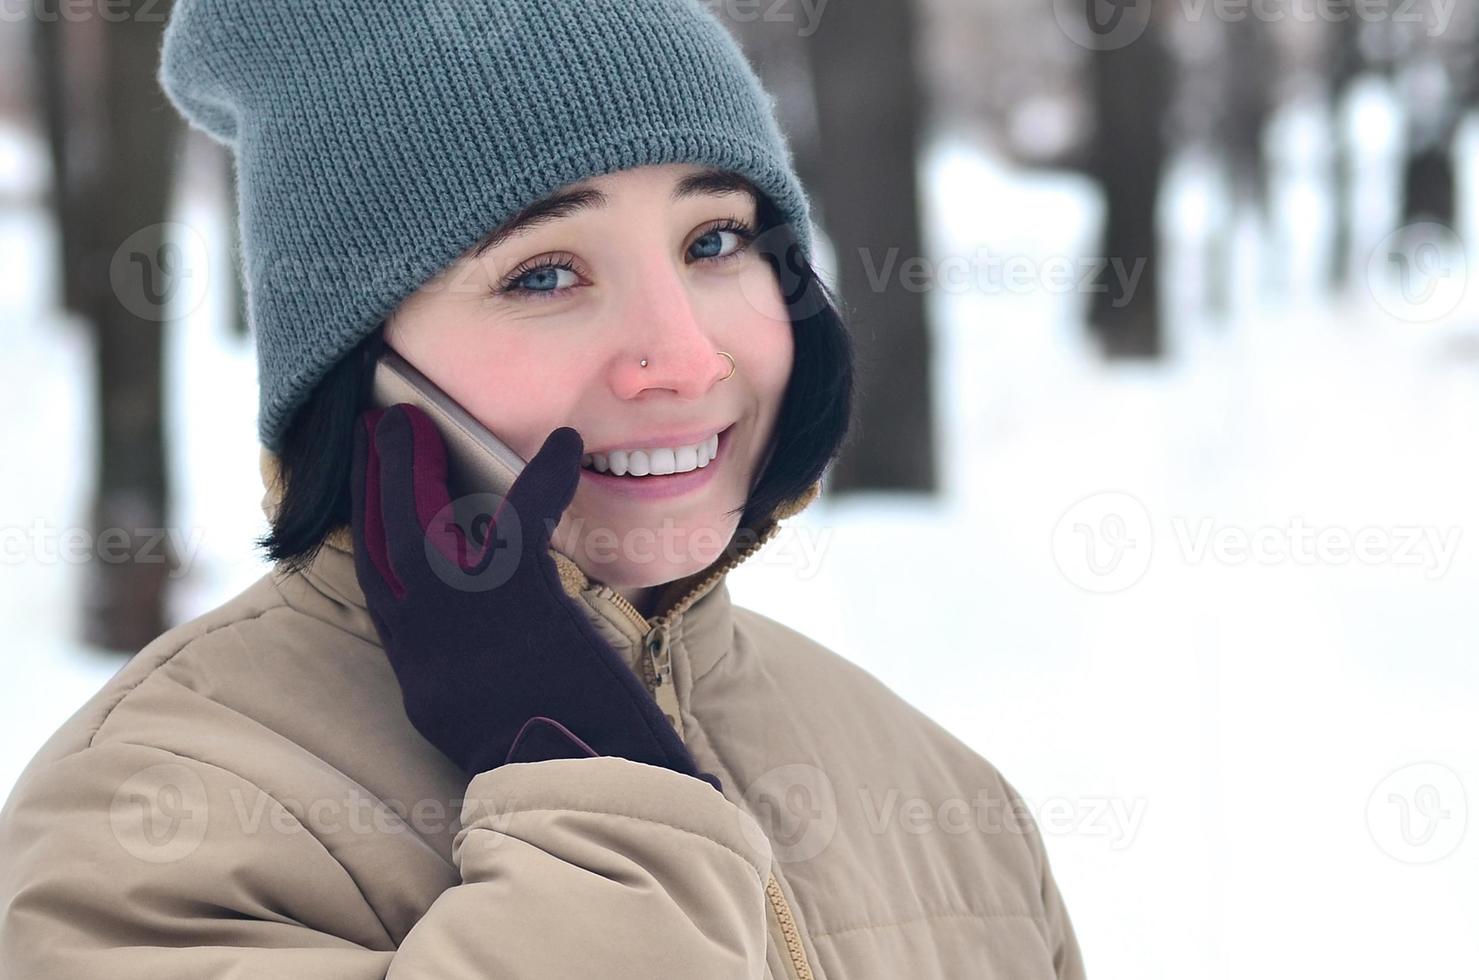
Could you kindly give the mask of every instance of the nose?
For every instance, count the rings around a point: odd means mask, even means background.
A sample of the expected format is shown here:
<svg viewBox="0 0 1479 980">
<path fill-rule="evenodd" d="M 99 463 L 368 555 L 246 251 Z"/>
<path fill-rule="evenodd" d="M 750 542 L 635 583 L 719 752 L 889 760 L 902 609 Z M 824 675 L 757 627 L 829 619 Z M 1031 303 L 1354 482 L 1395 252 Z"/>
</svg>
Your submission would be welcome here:
<svg viewBox="0 0 1479 980">
<path fill-rule="evenodd" d="M 636 398 L 649 389 L 665 389 L 689 401 L 704 396 L 711 387 L 730 372 L 729 360 L 721 355 L 705 329 L 681 270 L 675 269 L 670 261 L 662 259 L 642 263 L 638 282 L 627 298 L 621 325 L 614 374 L 615 391 L 624 398 Z"/>
</svg>

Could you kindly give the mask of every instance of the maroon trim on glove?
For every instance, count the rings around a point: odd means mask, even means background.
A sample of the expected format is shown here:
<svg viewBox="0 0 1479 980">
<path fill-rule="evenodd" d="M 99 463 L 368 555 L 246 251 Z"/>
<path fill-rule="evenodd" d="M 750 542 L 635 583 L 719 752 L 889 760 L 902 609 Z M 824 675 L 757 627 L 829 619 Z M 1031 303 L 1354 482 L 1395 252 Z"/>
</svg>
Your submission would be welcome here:
<svg viewBox="0 0 1479 980">
<path fill-rule="evenodd" d="M 363 473 L 359 475 L 364 487 L 364 507 L 362 515 L 364 541 L 367 554 L 397 600 L 405 596 L 404 586 L 394 572 L 389 559 L 382 509 L 380 480 L 381 464 L 374 438 L 375 429 L 387 409 L 371 407 L 362 414 L 360 421 L 365 433 L 365 451 L 367 456 Z"/>
<path fill-rule="evenodd" d="M 543 761 L 555 759 L 595 757 L 600 754 L 558 721 L 546 716 L 534 716 L 527 720 L 516 735 L 504 763 L 515 762 Z"/>
</svg>

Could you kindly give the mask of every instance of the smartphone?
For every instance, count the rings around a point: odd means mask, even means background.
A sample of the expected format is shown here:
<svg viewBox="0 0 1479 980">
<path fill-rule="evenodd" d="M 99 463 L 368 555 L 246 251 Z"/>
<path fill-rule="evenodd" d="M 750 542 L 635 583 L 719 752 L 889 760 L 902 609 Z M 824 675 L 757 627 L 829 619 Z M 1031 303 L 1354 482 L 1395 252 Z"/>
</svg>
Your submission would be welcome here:
<svg viewBox="0 0 1479 980">
<path fill-rule="evenodd" d="M 450 396 L 394 350 L 387 349 L 378 360 L 372 382 L 372 399 L 379 408 L 409 402 L 424 410 L 436 424 L 447 449 L 447 483 L 450 496 L 454 500 L 473 494 L 490 492 L 504 498 L 527 462 L 478 421 Z"/>
</svg>

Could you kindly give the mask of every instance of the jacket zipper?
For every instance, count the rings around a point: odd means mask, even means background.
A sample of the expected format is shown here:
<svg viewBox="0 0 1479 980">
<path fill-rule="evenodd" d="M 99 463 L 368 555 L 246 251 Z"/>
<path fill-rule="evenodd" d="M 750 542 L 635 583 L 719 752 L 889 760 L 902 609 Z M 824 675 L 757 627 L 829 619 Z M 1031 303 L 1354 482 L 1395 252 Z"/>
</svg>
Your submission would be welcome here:
<svg viewBox="0 0 1479 980">
<path fill-rule="evenodd" d="M 630 601 L 610 587 L 602 586 L 600 591 L 629 618 L 641 634 L 640 641 L 643 645 L 642 674 L 644 683 L 681 738 L 678 701 L 672 679 L 670 628 L 672 620 L 687 608 L 694 598 L 720 576 L 763 546 L 778 529 L 778 522 L 772 522 L 753 542 L 693 587 L 664 613 L 650 620 L 643 616 Z M 794 916 L 773 872 L 764 887 L 782 934 L 782 943 L 787 951 L 796 980 L 814 980 Z"/>
<path fill-rule="evenodd" d="M 773 872 L 767 882 L 766 891 L 781 928 L 782 934 L 797 980 L 814 980 L 814 976 L 809 965 L 801 939 L 799 928 L 796 924 L 788 903 Z"/>
<path fill-rule="evenodd" d="M 690 605 L 696 597 L 720 577 L 762 547 L 779 530 L 779 522 L 771 521 L 756 539 L 693 586 L 661 615 L 649 619 L 643 616 L 629 600 L 608 586 L 601 586 L 599 591 L 627 616 L 638 631 L 644 653 L 642 674 L 645 685 L 678 731 L 678 704 L 672 681 L 669 630 L 672 621 Z"/>
</svg>

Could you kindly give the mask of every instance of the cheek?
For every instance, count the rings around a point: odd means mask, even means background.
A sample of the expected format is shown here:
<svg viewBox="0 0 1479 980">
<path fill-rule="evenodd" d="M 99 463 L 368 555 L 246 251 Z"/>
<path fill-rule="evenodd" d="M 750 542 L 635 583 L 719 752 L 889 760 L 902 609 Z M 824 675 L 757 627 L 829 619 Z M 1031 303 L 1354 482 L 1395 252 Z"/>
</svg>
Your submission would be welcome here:
<svg viewBox="0 0 1479 980">
<path fill-rule="evenodd" d="M 473 323 L 473 330 L 443 319 L 432 330 L 412 322 L 386 335 L 389 342 L 501 440 L 526 460 L 536 453 L 551 430 L 570 414 L 569 393 L 580 391 L 586 382 L 578 378 L 562 376 L 559 365 L 570 364 L 570 360 L 540 349 L 540 344 L 520 331 Z"/>
<path fill-rule="evenodd" d="M 757 259 L 741 276 L 735 278 L 719 299 L 720 307 L 713 310 L 713 322 L 724 323 L 720 346 L 734 354 L 747 374 L 747 387 L 765 402 L 778 398 L 789 378 L 794 354 L 794 344 L 789 314 L 774 274 L 767 265 Z"/>
<path fill-rule="evenodd" d="M 779 410 L 779 401 L 789 380 L 794 358 L 794 344 L 793 329 L 777 290 L 772 287 L 773 300 L 763 311 L 746 307 L 745 316 L 737 322 L 734 332 L 730 334 L 738 348 L 732 351 L 749 372 L 748 385 L 762 401 L 762 407 L 774 412 Z"/>
</svg>

